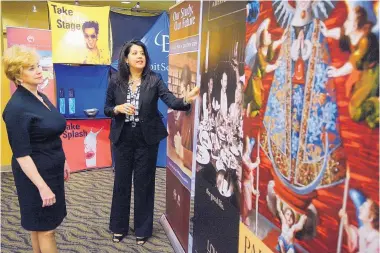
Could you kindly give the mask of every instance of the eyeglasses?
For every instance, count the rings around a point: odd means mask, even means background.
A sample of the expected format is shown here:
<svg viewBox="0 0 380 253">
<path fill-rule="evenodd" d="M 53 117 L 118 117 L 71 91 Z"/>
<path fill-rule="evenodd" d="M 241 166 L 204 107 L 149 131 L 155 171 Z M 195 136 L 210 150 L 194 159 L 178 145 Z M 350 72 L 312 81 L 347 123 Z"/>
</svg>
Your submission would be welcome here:
<svg viewBox="0 0 380 253">
<path fill-rule="evenodd" d="M 94 39 L 98 36 L 97 35 L 93 34 L 90 35 L 86 34 L 83 36 L 87 39 L 91 37 L 93 39 Z"/>
</svg>

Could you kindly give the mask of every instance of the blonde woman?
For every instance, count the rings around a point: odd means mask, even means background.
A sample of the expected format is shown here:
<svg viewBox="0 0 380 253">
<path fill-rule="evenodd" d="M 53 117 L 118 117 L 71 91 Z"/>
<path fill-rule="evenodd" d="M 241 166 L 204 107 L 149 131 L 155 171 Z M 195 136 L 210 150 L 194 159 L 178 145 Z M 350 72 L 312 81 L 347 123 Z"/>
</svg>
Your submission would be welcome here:
<svg viewBox="0 0 380 253">
<path fill-rule="evenodd" d="M 37 90 L 37 86 L 43 81 L 42 71 L 39 65 L 39 56 L 34 49 L 16 45 L 8 49 L 4 53 L 3 64 L 6 76 L 18 87 L 4 109 L 3 116 L 6 126 L 9 142 L 13 153 L 12 162 L 12 168 L 19 201 L 22 227 L 31 232 L 31 237 L 33 252 L 50 253 L 58 252 L 55 237 L 54 231 L 62 222 L 66 215 L 66 210 L 64 186 L 64 181 L 69 179 L 70 170 L 66 162 L 60 135 L 64 132 L 66 125 L 65 119 L 57 110 L 45 95 Z"/>
</svg>

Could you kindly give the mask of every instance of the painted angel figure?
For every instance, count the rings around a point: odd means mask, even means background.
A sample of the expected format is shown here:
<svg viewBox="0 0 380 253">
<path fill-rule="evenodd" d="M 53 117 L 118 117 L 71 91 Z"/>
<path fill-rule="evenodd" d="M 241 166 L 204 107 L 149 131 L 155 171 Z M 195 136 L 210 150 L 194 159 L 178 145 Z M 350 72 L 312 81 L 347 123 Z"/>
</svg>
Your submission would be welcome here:
<svg viewBox="0 0 380 253">
<path fill-rule="evenodd" d="M 263 121 L 265 129 L 262 146 L 265 152 L 271 161 L 276 175 L 297 194 L 308 194 L 319 186 L 339 183 L 344 177 L 344 161 L 340 153 L 341 140 L 338 127 L 338 114 L 335 93 L 327 74 L 327 69 L 330 63 L 328 46 L 321 29 L 321 19 L 327 18 L 330 12 L 335 8 L 334 1 L 326 0 L 302 1 L 296 0 L 293 8 L 288 1 L 273 0 L 273 9 L 278 24 L 288 31 L 281 47 L 279 66 L 275 71 L 268 99 Z M 324 177 L 325 173 L 331 171 L 330 178 Z"/>
<path fill-rule="evenodd" d="M 265 19 L 260 25 L 255 33 L 251 37 L 246 46 L 246 56 L 245 63 L 253 70 L 244 93 L 244 107 L 246 110 L 247 116 L 255 117 L 259 112 L 263 103 L 263 91 L 262 78 L 268 73 L 270 73 L 277 69 L 280 63 L 279 59 L 274 63 L 272 63 L 275 56 L 275 52 L 283 42 L 285 38 L 286 30 L 283 35 L 278 41 L 272 41 L 272 37 L 268 30 L 270 22 L 270 19 Z"/>
<path fill-rule="evenodd" d="M 280 199 L 277 199 L 277 211 L 281 221 L 281 234 L 278 239 L 278 245 L 277 250 L 282 253 L 295 253 L 296 251 L 294 244 L 295 236 L 296 233 L 302 230 L 305 224 L 307 219 L 307 215 L 301 215 L 297 222 L 294 211 L 289 207 L 282 208 Z"/>
<path fill-rule="evenodd" d="M 361 191 L 354 189 L 350 189 L 350 195 L 351 199 L 356 207 L 357 211 L 357 219 L 359 226 L 354 225 L 349 223 L 349 220 L 346 212 L 342 208 L 339 212 L 339 215 L 343 221 L 343 225 L 345 233 L 347 237 L 348 248 L 349 252 L 356 252 L 363 253 L 367 252 L 376 253 L 380 252 L 380 244 L 379 240 L 380 236 L 379 229 L 379 205 L 375 201 L 370 198 L 366 197 Z"/>
<path fill-rule="evenodd" d="M 334 28 L 329 30 L 322 24 L 322 33 L 327 37 L 339 40 L 341 49 L 350 53 L 350 58 L 342 67 L 338 68 L 330 66 L 327 73 L 329 77 L 337 77 L 349 75 L 349 77 L 345 84 L 346 88 L 346 94 L 350 99 L 348 107 L 351 119 L 357 122 L 365 121 L 370 128 L 379 127 L 379 42 L 375 33 L 371 32 L 374 23 L 370 21 L 368 12 L 363 6 L 350 6 L 348 16 L 342 28 Z"/>
<path fill-rule="evenodd" d="M 245 139 L 246 142 L 245 147 L 245 151 L 242 157 L 243 166 L 242 166 L 244 177 L 242 184 L 242 189 L 244 197 L 244 207 L 242 211 L 242 216 L 244 224 L 248 226 L 250 225 L 250 220 L 248 215 L 252 210 L 253 206 L 252 195 L 256 195 L 258 198 L 260 194 L 258 190 L 256 190 L 254 185 L 255 179 L 254 174 L 260 163 L 260 159 L 261 158 L 257 157 L 255 162 L 252 162 L 250 157 L 254 146 L 256 142 L 254 138 L 249 138 L 247 135 Z"/>
</svg>

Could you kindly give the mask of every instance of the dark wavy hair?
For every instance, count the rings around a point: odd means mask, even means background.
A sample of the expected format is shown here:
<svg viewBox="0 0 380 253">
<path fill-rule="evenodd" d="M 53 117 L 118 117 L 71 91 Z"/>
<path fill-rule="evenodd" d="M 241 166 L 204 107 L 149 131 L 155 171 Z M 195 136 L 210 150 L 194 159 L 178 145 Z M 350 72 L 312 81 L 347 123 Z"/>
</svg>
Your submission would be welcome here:
<svg viewBox="0 0 380 253">
<path fill-rule="evenodd" d="M 151 71 L 150 66 L 150 58 L 146 47 L 145 44 L 138 40 L 133 40 L 128 42 L 127 42 L 123 45 L 119 55 L 118 68 L 118 74 L 117 76 L 120 82 L 126 84 L 129 82 L 130 70 L 129 65 L 126 64 L 125 59 L 128 55 L 132 46 L 135 45 L 142 47 L 143 49 L 146 60 L 146 64 L 143 70 L 142 77 L 143 80 Z"/>
</svg>

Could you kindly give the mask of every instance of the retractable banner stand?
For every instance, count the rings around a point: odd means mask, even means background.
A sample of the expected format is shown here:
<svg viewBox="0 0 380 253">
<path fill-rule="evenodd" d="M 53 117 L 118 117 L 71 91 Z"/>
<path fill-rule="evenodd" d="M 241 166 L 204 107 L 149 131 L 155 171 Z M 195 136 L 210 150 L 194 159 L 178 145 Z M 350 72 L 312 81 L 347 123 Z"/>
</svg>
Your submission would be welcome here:
<svg viewBox="0 0 380 253">
<path fill-rule="evenodd" d="M 166 216 L 162 216 L 168 224 L 163 224 L 165 228 L 171 231 L 168 235 L 176 252 L 188 252 L 188 245 L 192 243 L 189 240 L 190 195 L 192 172 L 194 170 L 193 157 L 193 150 L 195 134 L 194 131 L 195 117 L 197 109 L 194 103 L 190 111 L 175 111 L 169 108 L 167 118 L 168 120 L 167 127 L 169 134 L 167 141 L 167 161 Z M 199 32 L 200 26 L 200 7 L 201 3 L 198 1 L 185 1 L 170 8 L 170 36 L 168 89 L 178 97 L 183 97 L 197 85 L 197 72 Z"/>
<path fill-rule="evenodd" d="M 38 86 L 38 90 L 46 95 L 53 104 L 56 105 L 56 101 L 55 84 L 53 67 L 52 56 L 51 30 L 35 29 L 25 28 L 11 27 L 7 27 L 7 41 L 8 47 L 12 47 L 14 45 L 24 45 L 28 47 L 31 47 L 36 49 L 41 58 L 39 63 L 42 69 L 43 78 L 44 78 L 43 82 Z M 16 87 L 12 81 L 11 83 L 11 94 L 16 90 Z"/>
<path fill-rule="evenodd" d="M 247 4 L 245 72 L 246 76 L 244 96 L 244 162 L 242 178 L 241 228 L 239 252 L 380 252 L 379 239 L 379 62 L 378 23 L 377 19 L 378 1 L 321 1 L 317 2 L 276 1 L 251 1 Z"/>
<path fill-rule="evenodd" d="M 245 78 L 244 74 L 245 28 L 246 2 L 238 1 L 204 1 L 202 9 L 202 40 L 200 50 L 201 102 L 199 106 L 199 125 L 195 133 L 198 137 L 196 144 L 196 165 L 194 216 L 193 221 L 194 225 L 193 234 L 193 252 L 200 253 L 206 252 L 233 253 L 238 251 L 239 231 L 239 218 L 241 198 L 241 190 L 242 184 L 241 179 L 243 146 L 242 109 L 242 91 Z"/>
<path fill-rule="evenodd" d="M 113 73 L 115 75 L 118 68 L 118 60 L 121 48 L 125 42 L 135 39 L 141 40 L 147 47 L 151 62 L 151 69 L 162 76 L 163 80 L 167 83 L 168 77 L 168 64 L 169 42 L 169 21 L 167 13 L 162 13 L 161 15 L 152 17 L 140 17 L 132 16 L 111 12 L 110 19 L 111 19 L 113 43 L 113 61 L 111 65 Z M 166 138 L 160 142 L 157 161 L 156 165 L 159 167 L 166 167 Z M 166 126 L 167 120 L 167 107 L 160 99 L 158 107 L 162 116 L 162 120 Z"/>
<path fill-rule="evenodd" d="M 162 77 L 166 85 L 168 81 L 168 71 L 169 37 L 169 20 L 167 12 L 161 14 L 157 20 L 147 33 L 146 33 L 141 40 L 147 47 L 149 54 L 151 62 L 151 68 L 154 72 L 159 73 Z M 160 142 L 159 149 L 158 153 L 157 166 L 165 168 L 166 164 L 166 149 L 167 143 L 166 138 Z M 162 120 L 166 126 L 167 123 L 167 107 L 160 99 L 159 101 L 158 108 L 162 116 Z"/>
</svg>

